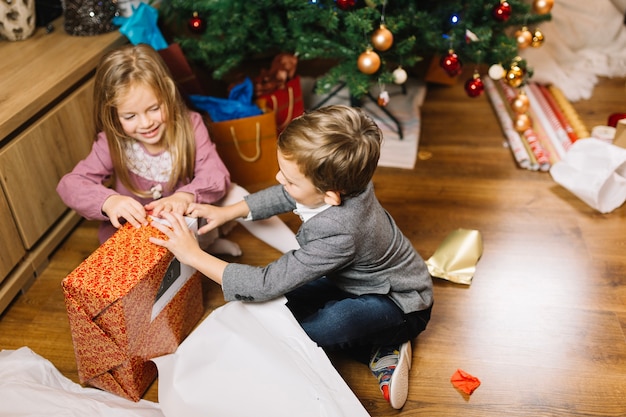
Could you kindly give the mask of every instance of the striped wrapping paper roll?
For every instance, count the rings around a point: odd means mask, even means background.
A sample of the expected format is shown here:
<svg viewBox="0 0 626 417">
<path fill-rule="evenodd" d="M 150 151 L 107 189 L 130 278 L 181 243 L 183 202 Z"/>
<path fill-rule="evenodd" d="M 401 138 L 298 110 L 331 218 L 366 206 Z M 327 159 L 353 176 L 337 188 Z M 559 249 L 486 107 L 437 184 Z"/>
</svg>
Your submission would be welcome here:
<svg viewBox="0 0 626 417">
<path fill-rule="evenodd" d="M 554 98 L 556 102 L 567 119 L 570 123 L 578 139 L 591 137 L 589 131 L 570 102 L 567 99 L 559 88 L 551 84 L 548 89 Z"/>
<path fill-rule="evenodd" d="M 557 134 L 545 111 L 545 103 L 542 107 L 540 100 L 534 92 L 532 88 L 530 88 L 532 84 L 529 84 L 525 91 L 527 96 L 528 96 L 533 116 L 532 116 L 534 123 L 540 124 L 542 130 L 545 134 L 545 136 L 554 149 L 559 160 L 564 157 L 566 150 L 561 139 Z M 565 136 L 567 141 L 571 144 L 566 134 Z"/>
<path fill-rule="evenodd" d="M 533 127 L 532 127 L 522 132 L 522 139 L 527 143 L 531 153 L 534 155 L 537 165 L 537 169 L 544 171 L 548 171 L 551 165 L 548 153 L 545 149 Z M 509 104 L 509 113 L 512 118 L 514 117 L 514 112 L 510 105 L 517 97 L 518 94 L 515 89 L 502 80 L 496 84 L 502 92 L 506 100 Z"/>
<path fill-rule="evenodd" d="M 541 85 L 537 84 L 541 93 L 548 104 L 554 113 L 559 122 L 567 134 L 571 142 L 575 142 L 578 138 L 573 128 L 559 106 L 551 93 L 545 85 Z"/>
<path fill-rule="evenodd" d="M 561 159 L 552 141 L 544 130 L 542 123 L 539 122 L 539 118 L 535 112 L 534 108 L 530 107 L 528 112 L 530 117 L 533 121 L 533 130 L 542 146 L 548 158 L 551 166 L 553 165 Z"/>
<path fill-rule="evenodd" d="M 530 90 L 533 94 L 540 107 L 541 112 L 543 112 L 556 135 L 556 139 L 560 142 L 564 150 L 567 151 L 572 144 L 572 142 L 570 138 L 554 112 L 543 95 L 538 85 L 534 83 L 529 83 L 527 87 L 527 91 Z"/>
<path fill-rule="evenodd" d="M 498 92 L 494 82 L 489 77 L 485 77 L 484 81 L 485 89 L 507 140 L 510 149 L 518 165 L 523 168 L 527 169 L 531 169 L 531 162 L 528 153 L 525 148 L 519 133 L 514 128 L 513 122 L 509 114 L 506 105 Z"/>
</svg>

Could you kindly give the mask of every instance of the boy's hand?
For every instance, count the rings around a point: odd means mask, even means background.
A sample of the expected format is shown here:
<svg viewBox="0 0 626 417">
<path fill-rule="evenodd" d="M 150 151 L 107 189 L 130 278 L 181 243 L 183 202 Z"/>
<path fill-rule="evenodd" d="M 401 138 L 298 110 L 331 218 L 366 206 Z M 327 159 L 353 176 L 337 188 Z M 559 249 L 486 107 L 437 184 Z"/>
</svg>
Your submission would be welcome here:
<svg viewBox="0 0 626 417">
<path fill-rule="evenodd" d="M 102 212 L 107 215 L 114 227 L 118 228 L 121 226 L 120 219 L 123 219 L 130 223 L 137 228 L 148 223 L 145 208 L 137 201 L 132 197 L 115 194 L 108 197 L 105 201 L 102 207 Z"/>
<path fill-rule="evenodd" d="M 179 214 L 184 215 L 190 203 L 194 202 L 194 198 L 193 194 L 184 192 L 177 192 L 169 196 L 156 200 L 149 203 L 144 207 L 146 211 L 151 212 L 152 215 L 156 217 L 161 217 L 161 213 L 166 212 L 178 213 Z"/>
<path fill-rule="evenodd" d="M 186 214 L 191 217 L 197 217 L 206 219 L 206 224 L 198 230 L 199 235 L 205 233 L 228 222 L 248 215 L 249 209 L 246 202 L 243 200 L 235 204 L 227 206 L 217 206 L 206 204 L 193 203 L 188 206 Z"/>
<path fill-rule="evenodd" d="M 200 247 L 193 231 L 190 230 L 183 216 L 177 213 L 162 212 L 161 218 L 165 219 L 170 223 L 169 227 L 157 221 L 152 221 L 151 225 L 162 232 L 167 236 L 166 240 L 153 237 L 150 238 L 150 242 L 166 248 L 171 251 L 178 260 L 183 263 L 198 269 L 198 261 L 204 253 Z"/>
</svg>

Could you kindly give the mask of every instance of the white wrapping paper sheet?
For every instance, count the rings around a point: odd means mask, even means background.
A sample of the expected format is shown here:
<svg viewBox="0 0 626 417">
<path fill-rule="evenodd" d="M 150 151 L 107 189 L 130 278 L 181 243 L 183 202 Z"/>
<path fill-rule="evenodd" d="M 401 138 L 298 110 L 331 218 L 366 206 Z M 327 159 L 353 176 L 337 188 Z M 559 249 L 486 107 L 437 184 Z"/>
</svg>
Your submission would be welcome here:
<svg viewBox="0 0 626 417">
<path fill-rule="evenodd" d="M 626 199 L 626 149 L 616 146 L 594 138 L 587 138 L 574 142 L 563 159 L 552 166 L 550 173 L 554 180 L 590 206 L 602 213 L 609 213 L 623 204 Z"/>
<path fill-rule="evenodd" d="M 136 403 L 107 392 L 92 388 L 84 388 L 65 377 L 55 368 L 53 364 L 26 347 L 15 350 L 0 350 L 0 417 L 39 417 L 44 416 L 85 417 L 164 417 L 157 403 L 142 400 Z"/>
<path fill-rule="evenodd" d="M 212 312 L 183 342 L 175 353 L 154 359 L 159 371 L 159 400 L 161 408 L 166 417 L 249 416 L 321 417 L 328 416 L 356 417 L 369 415 L 330 362 L 323 350 L 310 340 L 285 305 L 285 297 L 265 303 L 230 302 Z M 372 376 L 372 384 L 377 383 Z"/>
</svg>

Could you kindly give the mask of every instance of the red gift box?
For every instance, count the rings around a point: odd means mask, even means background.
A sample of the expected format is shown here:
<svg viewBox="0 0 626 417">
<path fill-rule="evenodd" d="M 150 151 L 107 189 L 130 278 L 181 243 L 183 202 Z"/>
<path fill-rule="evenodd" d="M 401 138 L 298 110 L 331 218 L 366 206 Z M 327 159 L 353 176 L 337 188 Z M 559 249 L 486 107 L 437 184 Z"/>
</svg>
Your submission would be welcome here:
<svg viewBox="0 0 626 417">
<path fill-rule="evenodd" d="M 265 104 L 260 106 L 265 107 L 274 111 L 276 120 L 277 131 L 281 132 L 290 121 L 304 113 L 304 104 L 302 94 L 301 84 L 299 75 L 295 77 L 287 81 L 284 88 L 277 89 L 270 93 L 258 97 L 257 101 Z"/>
<path fill-rule="evenodd" d="M 118 395 L 134 401 L 139 400 L 157 376 L 157 366 L 149 359 L 173 353 L 203 315 L 201 276 L 197 271 L 181 263 L 167 249 L 148 242 L 151 236 L 163 236 L 160 231 L 150 225 L 136 228 L 127 223 L 94 252 L 62 281 L 80 382 Z"/>
</svg>

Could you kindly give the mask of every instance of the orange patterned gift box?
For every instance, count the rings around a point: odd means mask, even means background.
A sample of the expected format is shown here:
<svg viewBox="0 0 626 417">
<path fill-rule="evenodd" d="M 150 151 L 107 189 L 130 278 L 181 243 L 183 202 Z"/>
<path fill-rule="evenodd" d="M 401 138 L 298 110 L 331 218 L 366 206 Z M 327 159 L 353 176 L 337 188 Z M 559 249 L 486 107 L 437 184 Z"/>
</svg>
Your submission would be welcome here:
<svg viewBox="0 0 626 417">
<path fill-rule="evenodd" d="M 157 367 L 150 359 L 174 352 L 180 343 L 190 332 L 203 315 L 203 305 L 200 273 L 181 263 L 166 249 L 149 242 L 149 236 L 162 236 L 161 232 L 151 226 L 145 226 L 137 229 L 128 224 L 121 228 L 62 281 L 80 382 L 118 395 L 134 401 L 139 400 L 157 376 Z M 190 226 L 194 223 L 187 219 Z"/>
</svg>

